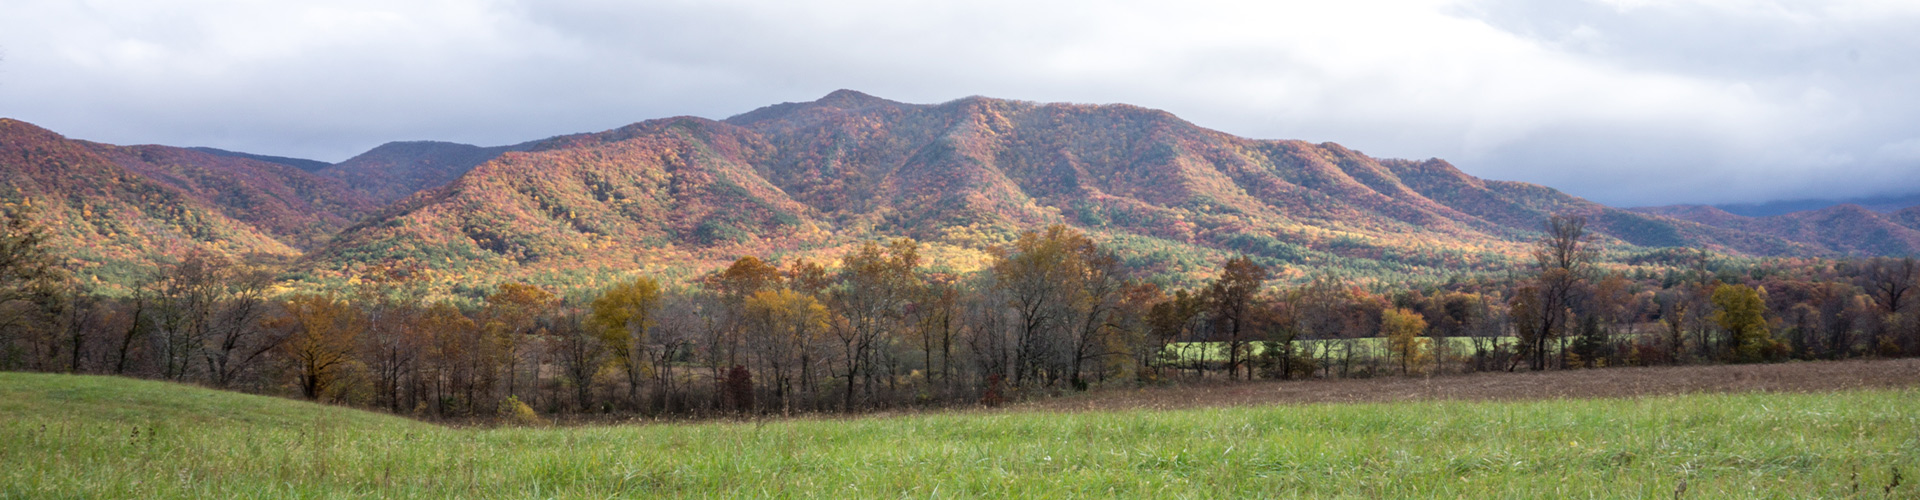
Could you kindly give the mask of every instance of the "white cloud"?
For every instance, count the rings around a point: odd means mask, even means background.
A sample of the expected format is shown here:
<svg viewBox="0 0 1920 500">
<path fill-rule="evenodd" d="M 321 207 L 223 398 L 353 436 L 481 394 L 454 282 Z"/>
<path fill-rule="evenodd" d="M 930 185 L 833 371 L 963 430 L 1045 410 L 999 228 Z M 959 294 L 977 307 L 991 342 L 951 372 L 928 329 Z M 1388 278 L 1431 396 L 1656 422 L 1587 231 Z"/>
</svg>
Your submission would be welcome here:
<svg viewBox="0 0 1920 500">
<path fill-rule="evenodd" d="M 610 127 L 675 113 L 722 117 L 781 101 L 808 100 L 840 87 L 918 103 L 978 95 L 1045 101 L 1122 102 L 1166 109 L 1203 125 L 1251 137 L 1336 141 L 1377 155 L 1446 158 L 1480 176 L 1540 182 L 1608 202 L 1625 204 L 1862 194 L 1917 179 L 1915 166 L 1880 149 L 1914 135 L 1916 70 L 1906 66 L 1920 51 L 1920 35 L 1908 33 L 1920 11 L 1912 2 L 1777 2 L 1745 0 L 1559 2 L 1404 0 L 1331 2 L 875 1 L 537 1 L 318 2 L 10 0 L 0 24 L 0 112 L 93 140 L 201 145 L 338 160 L 385 140 L 429 138 L 493 144 Z"/>
</svg>

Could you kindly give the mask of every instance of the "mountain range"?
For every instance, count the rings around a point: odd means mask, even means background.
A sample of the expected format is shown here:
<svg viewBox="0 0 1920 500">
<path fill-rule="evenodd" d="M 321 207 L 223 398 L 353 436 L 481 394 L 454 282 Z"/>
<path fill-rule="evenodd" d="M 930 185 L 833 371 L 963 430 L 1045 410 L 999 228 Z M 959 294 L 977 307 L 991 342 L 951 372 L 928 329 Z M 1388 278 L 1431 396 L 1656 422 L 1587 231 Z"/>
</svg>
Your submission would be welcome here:
<svg viewBox="0 0 1920 500">
<path fill-rule="evenodd" d="M 1876 212 L 1889 213 L 1897 212 L 1915 206 L 1920 206 L 1920 192 L 1905 195 L 1866 197 L 1842 199 L 1811 199 L 1783 200 L 1758 203 L 1742 203 L 1713 205 L 1713 207 L 1738 215 L 1752 217 L 1762 217 L 1780 215 L 1796 212 L 1815 210 L 1841 205 L 1853 204 Z"/>
<path fill-rule="evenodd" d="M 986 263 L 993 248 L 1025 230 L 1062 223 L 1084 230 L 1121 254 L 1128 264 L 1178 282 L 1204 276 L 1223 257 L 1243 253 L 1280 268 L 1282 279 L 1326 271 L 1391 278 L 1505 270 L 1521 259 L 1551 213 L 1584 215 L 1611 259 L 1622 262 L 1662 247 L 1700 247 L 1745 256 L 1906 255 L 1920 249 L 1920 207 L 1885 215 L 1850 205 L 1770 217 L 1744 217 L 1706 206 L 1615 209 L 1538 185 L 1473 178 L 1443 160 L 1380 159 L 1331 143 L 1246 139 L 1197 126 L 1166 112 L 1132 106 L 1043 103 L 971 97 L 938 104 L 907 104 L 842 89 L 813 102 L 776 104 L 723 120 L 680 116 L 494 148 L 435 142 L 392 142 L 337 164 L 206 149 L 108 145 L 70 139 L 23 122 L 0 119 L 0 169 L 9 201 L 31 203 L 84 273 L 104 283 L 122 282 L 193 247 L 245 258 L 295 259 L 293 278 L 315 284 L 343 280 L 368 263 L 402 260 L 422 263 L 447 290 L 478 290 L 503 278 L 591 287 L 634 271 L 686 278 L 742 255 L 829 260 L 860 240 L 904 236 L 917 238 L 935 269 L 966 272 Z"/>
</svg>

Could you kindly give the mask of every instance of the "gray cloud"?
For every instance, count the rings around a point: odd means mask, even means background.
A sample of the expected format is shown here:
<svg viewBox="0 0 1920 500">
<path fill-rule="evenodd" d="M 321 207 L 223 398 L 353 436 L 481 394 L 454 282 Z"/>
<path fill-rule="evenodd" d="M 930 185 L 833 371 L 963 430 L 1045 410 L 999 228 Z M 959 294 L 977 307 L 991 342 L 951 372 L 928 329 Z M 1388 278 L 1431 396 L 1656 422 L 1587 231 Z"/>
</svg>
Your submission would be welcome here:
<svg viewBox="0 0 1920 500">
<path fill-rule="evenodd" d="M 776 102 L 809 100 L 841 87 L 912 102 L 938 102 L 973 94 L 1042 101 L 1122 102 L 1169 110 L 1202 125 L 1249 137 L 1334 141 L 1380 156 L 1447 158 L 1476 176 L 1542 183 L 1608 203 L 1722 202 L 1817 196 L 1849 196 L 1920 190 L 1920 102 L 1906 93 L 1920 83 L 1920 70 L 1903 63 L 1920 55 L 1919 9 L 1896 3 L 1782 3 L 1745 0 L 1543 2 L 1416 0 L 1357 2 L 1190 2 L 808 1 L 433 0 L 429 1 L 246 2 L 215 0 L 10 0 L 0 23 L 0 112 L 91 141 L 195 145 L 337 161 L 387 140 L 434 139 L 496 145 L 680 114 L 720 118 Z"/>
</svg>

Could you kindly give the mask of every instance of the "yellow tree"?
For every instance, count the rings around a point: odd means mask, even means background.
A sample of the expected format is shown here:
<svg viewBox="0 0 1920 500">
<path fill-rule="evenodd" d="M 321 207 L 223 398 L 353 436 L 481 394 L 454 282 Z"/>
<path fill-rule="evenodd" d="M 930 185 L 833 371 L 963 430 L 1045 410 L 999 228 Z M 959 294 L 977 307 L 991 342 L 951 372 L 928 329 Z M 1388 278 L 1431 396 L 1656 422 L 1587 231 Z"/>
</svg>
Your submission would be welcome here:
<svg viewBox="0 0 1920 500">
<path fill-rule="evenodd" d="M 783 273 L 776 267 L 754 256 L 742 256 L 725 269 L 715 272 L 704 279 L 705 286 L 719 294 L 724 314 L 721 318 L 719 333 L 708 338 L 709 367 L 717 377 L 722 376 L 725 369 L 742 364 L 740 359 L 746 334 L 742 307 L 746 298 L 760 291 L 782 286 Z"/>
<path fill-rule="evenodd" d="M 817 336 L 829 325 L 827 308 L 812 296 L 787 289 L 760 290 L 745 300 L 744 309 L 752 330 L 761 334 L 761 338 L 754 339 L 767 372 L 773 376 L 772 386 L 783 412 L 791 413 L 796 369 L 800 371 L 800 380 L 811 379 L 812 349 Z"/>
<path fill-rule="evenodd" d="M 524 283 L 504 283 L 499 286 L 496 292 L 487 298 L 485 330 L 494 342 L 498 344 L 506 365 L 507 391 L 509 395 L 516 395 L 516 384 L 520 354 L 537 328 L 539 318 L 558 304 L 554 294 L 541 287 Z"/>
<path fill-rule="evenodd" d="M 1422 336 L 1428 326 L 1423 316 L 1417 312 L 1403 308 L 1389 308 L 1382 311 L 1381 323 L 1382 335 L 1386 337 L 1390 352 L 1399 362 L 1403 374 L 1419 371 L 1423 371 L 1428 358 L 1428 338 Z"/>
<path fill-rule="evenodd" d="M 362 311 L 347 302 L 328 296 L 302 293 L 287 299 L 284 303 L 293 332 L 280 346 L 282 352 L 294 365 L 295 374 L 303 396 L 310 400 L 317 400 L 330 391 L 343 372 L 354 362 L 354 354 L 359 337 L 366 329 L 366 319 Z"/>
<path fill-rule="evenodd" d="M 444 401 L 457 401 L 463 403 L 465 411 L 470 412 L 489 406 L 481 404 L 481 399 L 491 392 L 500 355 L 497 344 L 487 341 L 485 334 L 475 321 L 451 304 L 440 302 L 424 308 L 418 316 L 421 329 L 431 336 L 424 354 L 424 366 L 435 383 L 430 385 L 438 409 L 443 415 L 451 410 Z"/>
<path fill-rule="evenodd" d="M 598 328 L 604 342 L 627 377 L 630 404 L 638 405 L 640 388 L 647 371 L 649 359 L 646 349 L 648 329 L 655 323 L 654 312 L 660 301 L 661 293 L 658 281 L 642 275 L 630 282 L 618 284 L 608 289 L 592 302 L 589 322 Z"/>
</svg>

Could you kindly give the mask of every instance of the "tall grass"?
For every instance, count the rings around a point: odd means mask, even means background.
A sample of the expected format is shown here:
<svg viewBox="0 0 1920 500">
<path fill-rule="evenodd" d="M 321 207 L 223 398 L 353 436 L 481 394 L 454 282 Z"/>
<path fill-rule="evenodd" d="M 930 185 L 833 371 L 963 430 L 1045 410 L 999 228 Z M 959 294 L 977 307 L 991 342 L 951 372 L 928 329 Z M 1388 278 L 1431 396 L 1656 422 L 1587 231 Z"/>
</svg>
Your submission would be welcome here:
<svg viewBox="0 0 1920 500">
<path fill-rule="evenodd" d="M 56 498 L 141 497 L 850 497 L 1390 497 L 1532 498 L 1545 497 L 1672 497 L 1681 486 L 1691 498 L 1910 497 L 1920 493 L 1910 483 L 1887 489 L 1895 472 L 1913 482 L 1920 472 L 1920 394 L 1912 389 L 1809 394 L 1696 395 L 1619 400 L 1565 400 L 1493 403 L 1441 402 L 1291 406 L 1154 412 L 1080 413 L 971 412 L 870 418 L 552 428 L 450 429 L 372 413 L 159 383 L 112 378 L 0 373 L 0 497 Z"/>
</svg>

